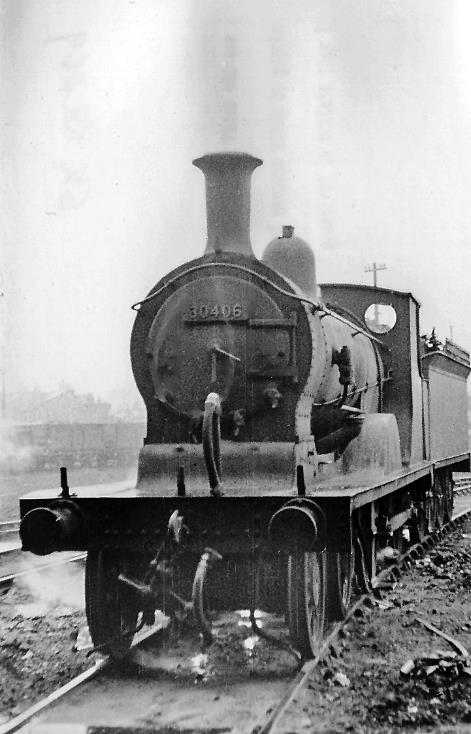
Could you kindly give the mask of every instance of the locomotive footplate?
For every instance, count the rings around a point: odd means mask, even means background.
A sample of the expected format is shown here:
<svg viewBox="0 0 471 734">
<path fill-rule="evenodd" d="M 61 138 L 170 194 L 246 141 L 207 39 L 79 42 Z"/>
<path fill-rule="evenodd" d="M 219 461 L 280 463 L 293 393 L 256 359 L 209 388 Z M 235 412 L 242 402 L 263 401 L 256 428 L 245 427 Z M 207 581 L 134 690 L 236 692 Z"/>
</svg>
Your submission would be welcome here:
<svg viewBox="0 0 471 734">
<path fill-rule="evenodd" d="M 432 482 L 436 467 L 429 461 L 392 474 L 373 477 L 366 474 L 337 475 L 322 483 L 306 483 L 304 497 L 300 497 L 296 489 L 286 490 L 292 483 L 274 473 L 263 481 L 258 473 L 251 476 L 243 487 L 236 488 L 229 479 L 224 497 L 211 497 L 206 485 L 204 496 L 199 488 L 180 497 L 176 487 L 164 486 L 164 479 L 127 490 L 95 487 L 79 488 L 70 492 L 70 497 L 64 499 L 56 490 L 35 492 L 20 500 L 21 533 L 24 550 L 42 554 L 58 550 L 83 550 L 99 546 L 105 549 L 121 549 L 136 555 L 151 556 L 165 537 L 169 518 L 176 510 L 182 518 L 187 532 L 185 547 L 188 551 L 199 555 L 206 546 L 214 547 L 222 554 L 272 553 L 276 549 L 268 534 L 272 517 L 292 501 L 314 501 L 325 524 L 325 548 L 329 551 L 348 552 L 352 539 L 352 516 L 354 512 L 421 480 Z M 283 484 L 286 492 L 280 491 Z"/>
</svg>

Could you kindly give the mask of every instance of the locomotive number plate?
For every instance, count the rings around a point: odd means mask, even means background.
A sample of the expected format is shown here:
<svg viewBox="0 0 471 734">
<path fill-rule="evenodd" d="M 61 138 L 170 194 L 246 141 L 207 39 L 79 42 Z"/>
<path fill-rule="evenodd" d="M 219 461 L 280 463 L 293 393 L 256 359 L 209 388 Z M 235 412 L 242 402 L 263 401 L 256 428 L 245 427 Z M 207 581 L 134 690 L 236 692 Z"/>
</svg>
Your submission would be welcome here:
<svg viewBox="0 0 471 734">
<path fill-rule="evenodd" d="M 221 304 L 217 303 L 204 302 L 202 303 L 194 303 L 189 306 L 185 313 L 184 319 L 185 323 L 217 321 L 227 322 L 232 321 L 242 321 L 247 320 L 247 316 L 245 308 L 239 303 L 230 304 L 226 303 Z"/>
</svg>

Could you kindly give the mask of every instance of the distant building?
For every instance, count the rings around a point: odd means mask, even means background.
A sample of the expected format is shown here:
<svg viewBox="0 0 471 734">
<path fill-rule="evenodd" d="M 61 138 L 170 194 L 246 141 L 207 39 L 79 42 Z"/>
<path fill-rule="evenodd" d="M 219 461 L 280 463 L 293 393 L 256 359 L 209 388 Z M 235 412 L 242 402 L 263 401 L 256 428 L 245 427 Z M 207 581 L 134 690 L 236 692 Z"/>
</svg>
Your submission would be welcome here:
<svg viewBox="0 0 471 734">
<path fill-rule="evenodd" d="M 6 421 L 23 424 L 40 423 L 101 423 L 114 422 L 118 419 L 110 413 L 111 407 L 110 403 L 97 399 L 91 394 L 78 394 L 72 389 L 65 389 L 52 393 L 47 393 L 37 390 L 21 392 L 8 396 L 6 407 Z"/>
</svg>

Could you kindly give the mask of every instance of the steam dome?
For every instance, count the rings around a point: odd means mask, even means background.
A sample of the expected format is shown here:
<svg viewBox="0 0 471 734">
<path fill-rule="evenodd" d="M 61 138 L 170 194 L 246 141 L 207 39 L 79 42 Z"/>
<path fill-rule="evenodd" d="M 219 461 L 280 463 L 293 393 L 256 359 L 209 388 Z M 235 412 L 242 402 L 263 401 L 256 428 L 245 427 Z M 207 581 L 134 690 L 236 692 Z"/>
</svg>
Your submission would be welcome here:
<svg viewBox="0 0 471 734">
<path fill-rule="evenodd" d="M 266 247 L 262 257 L 263 262 L 291 280 L 303 290 L 305 294 L 312 298 L 317 300 L 317 290 L 314 253 L 308 243 L 302 239 L 294 235 L 294 227 L 286 224 L 282 229 L 282 236 L 273 239 Z"/>
</svg>

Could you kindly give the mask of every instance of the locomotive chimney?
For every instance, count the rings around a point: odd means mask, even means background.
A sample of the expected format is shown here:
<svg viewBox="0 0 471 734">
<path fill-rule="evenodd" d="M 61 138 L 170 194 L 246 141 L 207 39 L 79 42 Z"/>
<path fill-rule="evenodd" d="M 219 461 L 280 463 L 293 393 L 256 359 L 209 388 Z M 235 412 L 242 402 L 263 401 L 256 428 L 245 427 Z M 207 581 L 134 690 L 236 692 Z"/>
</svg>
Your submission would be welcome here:
<svg viewBox="0 0 471 734">
<path fill-rule="evenodd" d="M 207 232 L 208 236 L 205 254 L 229 251 L 239 253 L 250 257 L 254 257 L 250 239 L 250 179 L 255 168 L 262 164 L 262 160 L 245 153 L 226 152 L 206 155 L 193 161 L 194 165 L 204 172 L 206 183 Z"/>
</svg>

